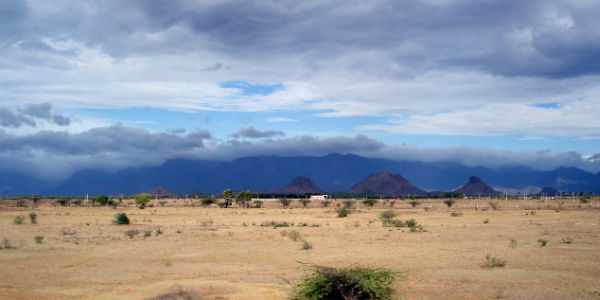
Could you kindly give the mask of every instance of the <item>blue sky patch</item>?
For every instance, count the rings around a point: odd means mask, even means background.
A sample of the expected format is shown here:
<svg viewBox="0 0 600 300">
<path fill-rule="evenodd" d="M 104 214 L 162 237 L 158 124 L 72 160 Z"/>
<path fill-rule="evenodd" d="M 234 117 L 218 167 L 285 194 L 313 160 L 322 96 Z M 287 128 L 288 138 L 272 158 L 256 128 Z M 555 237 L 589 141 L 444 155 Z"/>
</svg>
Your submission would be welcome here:
<svg viewBox="0 0 600 300">
<path fill-rule="evenodd" d="M 243 81 L 230 81 L 226 82 L 220 83 L 220 87 L 225 88 L 231 88 L 240 90 L 243 95 L 249 95 L 247 96 L 256 95 L 268 95 L 280 90 L 284 90 L 284 87 L 281 83 L 272 85 L 264 84 L 253 84 Z"/>
<path fill-rule="evenodd" d="M 541 108 L 551 109 L 555 109 L 560 107 L 561 105 L 561 103 L 555 102 L 549 102 L 547 103 L 542 103 L 534 104 L 533 106 Z"/>
</svg>

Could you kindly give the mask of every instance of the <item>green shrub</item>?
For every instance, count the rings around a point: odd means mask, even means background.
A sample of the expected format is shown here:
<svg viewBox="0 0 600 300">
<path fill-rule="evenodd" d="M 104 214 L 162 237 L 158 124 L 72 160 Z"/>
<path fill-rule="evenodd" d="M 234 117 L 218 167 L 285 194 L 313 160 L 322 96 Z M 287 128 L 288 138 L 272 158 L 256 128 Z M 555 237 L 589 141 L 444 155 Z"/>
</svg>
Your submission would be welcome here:
<svg viewBox="0 0 600 300">
<path fill-rule="evenodd" d="M 345 207 L 339 207 L 341 208 L 337 208 L 336 211 L 338 213 L 338 217 L 341 218 L 346 217 L 353 211 L 349 208 Z"/>
<path fill-rule="evenodd" d="M 409 204 L 411 204 L 412 207 L 415 207 L 421 203 L 417 201 L 410 201 Z"/>
<path fill-rule="evenodd" d="M 81 199 L 78 199 L 74 200 L 71 202 L 73 205 L 80 206 L 82 204 L 82 200 Z"/>
<path fill-rule="evenodd" d="M 488 253 L 486 256 L 486 260 L 483 266 L 481 267 L 487 268 L 500 267 L 504 267 L 506 264 L 506 260 L 499 258 L 490 256 Z"/>
<path fill-rule="evenodd" d="M 18 215 L 13 218 L 13 224 L 17 225 L 22 224 L 23 224 L 23 223 L 25 219 L 25 217 L 21 215 Z"/>
<path fill-rule="evenodd" d="M 41 236 L 35 236 L 34 239 L 37 244 L 42 244 L 43 238 L 45 237 Z"/>
<path fill-rule="evenodd" d="M 489 219 L 485 219 L 483 222 L 484 224 L 488 224 L 489 223 Z"/>
<path fill-rule="evenodd" d="M 450 216 L 451 215 L 453 217 L 458 217 L 463 215 L 463 212 L 451 212 Z"/>
<path fill-rule="evenodd" d="M 263 206 L 264 202 L 261 200 L 254 200 L 253 202 L 254 204 L 257 208 L 261 208 Z"/>
<path fill-rule="evenodd" d="M 113 224 L 120 225 L 126 225 L 130 224 L 130 220 L 129 219 L 125 213 L 117 213 L 114 217 Z"/>
<path fill-rule="evenodd" d="M 449 207 L 451 207 L 456 201 L 453 199 L 448 199 L 443 202 Z"/>
<path fill-rule="evenodd" d="M 378 201 L 377 199 L 366 199 L 361 202 L 361 203 L 366 206 L 372 207 L 379 202 Z"/>
<path fill-rule="evenodd" d="M 37 224 L 37 214 L 34 212 L 32 212 L 28 214 L 30 221 L 31 224 Z"/>
<path fill-rule="evenodd" d="M 321 202 L 324 207 L 328 207 L 331 203 L 331 201 L 329 200 L 324 200 Z"/>
<path fill-rule="evenodd" d="M 299 201 L 303 206 L 304 207 L 305 207 L 312 201 L 309 199 L 299 199 Z"/>
<path fill-rule="evenodd" d="M 286 222 L 266 221 L 268 222 L 264 222 L 259 226 L 268 227 L 273 226 L 274 228 L 287 227 L 293 226 L 295 224 Z"/>
<path fill-rule="evenodd" d="M 135 201 L 136 203 L 140 209 L 144 209 L 147 204 L 149 203 L 150 199 L 150 195 L 146 193 L 142 193 L 137 195 L 136 194 Z"/>
<path fill-rule="evenodd" d="M 289 205 L 291 202 L 291 200 L 286 198 L 280 198 L 279 201 L 282 205 L 284 207 L 290 206 Z"/>
<path fill-rule="evenodd" d="M 68 198 L 60 198 L 56 200 L 55 201 L 56 204 L 60 204 L 62 206 L 68 206 L 70 203 L 70 199 Z"/>
<path fill-rule="evenodd" d="M 297 241 L 302 240 L 302 236 L 301 236 L 300 232 L 299 232 L 295 230 L 293 230 L 285 232 L 285 236 L 286 236 L 294 241 Z"/>
<path fill-rule="evenodd" d="M 139 231 L 135 230 L 129 230 L 125 232 L 125 236 L 126 235 L 131 239 L 133 239 L 138 233 L 139 235 Z"/>
<path fill-rule="evenodd" d="M 201 202 L 202 206 L 207 207 L 216 202 L 214 199 L 208 198 L 204 198 L 206 199 L 202 199 Z"/>
<path fill-rule="evenodd" d="M 344 200 L 343 203 L 346 208 L 352 208 L 355 204 L 356 201 L 352 199 L 346 199 L 348 200 Z"/>
<path fill-rule="evenodd" d="M 396 212 L 389 210 L 387 210 L 380 213 L 380 218 L 384 224 L 384 225 L 388 223 L 398 215 Z"/>
<path fill-rule="evenodd" d="M 103 195 L 96 197 L 96 202 L 97 202 L 101 205 L 107 205 L 109 202 L 109 198 L 107 196 Z"/>
<path fill-rule="evenodd" d="M 239 207 L 242 207 L 249 208 L 253 197 L 253 194 L 249 191 L 242 191 L 237 194 L 235 198 L 235 202 L 237 203 Z"/>
<path fill-rule="evenodd" d="M 540 247 L 545 247 L 547 245 L 548 241 L 544 239 L 538 239 L 537 241 L 540 245 Z"/>
<path fill-rule="evenodd" d="M 290 298 L 294 300 L 323 299 L 329 299 L 333 300 L 342 299 L 354 299 L 359 300 L 374 299 L 387 300 L 391 299 L 394 292 L 393 282 L 397 273 L 386 268 L 352 267 L 338 269 L 321 266 L 314 266 L 312 274 L 308 274 L 301 278 L 299 283 L 292 289 Z"/>
</svg>

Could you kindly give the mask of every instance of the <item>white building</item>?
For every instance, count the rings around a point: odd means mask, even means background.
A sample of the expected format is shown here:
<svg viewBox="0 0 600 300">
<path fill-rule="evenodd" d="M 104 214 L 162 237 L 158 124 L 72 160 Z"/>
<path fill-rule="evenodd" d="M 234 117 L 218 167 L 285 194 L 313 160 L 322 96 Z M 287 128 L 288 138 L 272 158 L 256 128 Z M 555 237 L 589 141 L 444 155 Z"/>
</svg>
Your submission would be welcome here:
<svg viewBox="0 0 600 300">
<path fill-rule="evenodd" d="M 312 195 L 311 197 L 310 195 L 310 200 L 325 200 L 329 197 L 326 195 Z"/>
</svg>

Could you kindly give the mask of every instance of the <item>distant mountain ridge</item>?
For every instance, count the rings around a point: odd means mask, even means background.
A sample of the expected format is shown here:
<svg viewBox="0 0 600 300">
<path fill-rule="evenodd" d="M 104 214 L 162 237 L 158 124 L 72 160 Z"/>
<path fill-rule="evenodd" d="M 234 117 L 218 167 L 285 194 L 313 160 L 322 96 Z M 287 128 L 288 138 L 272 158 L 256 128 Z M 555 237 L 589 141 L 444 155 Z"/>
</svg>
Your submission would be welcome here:
<svg viewBox="0 0 600 300">
<path fill-rule="evenodd" d="M 134 194 L 147 191 L 155 186 L 164 186 L 167 190 L 183 195 L 196 192 L 207 193 L 219 193 L 228 188 L 235 190 L 274 190 L 285 186 L 300 175 L 307 177 L 322 190 L 328 192 L 345 192 L 367 176 L 387 170 L 392 173 L 400 173 L 407 181 L 425 191 L 437 190 L 442 191 L 449 191 L 463 184 L 471 176 L 476 176 L 498 191 L 505 189 L 518 189 L 551 187 L 561 192 L 600 192 L 600 174 L 594 174 L 575 168 L 558 168 L 554 170 L 541 171 L 522 166 L 507 166 L 499 168 L 492 168 L 480 166 L 467 166 L 454 162 L 397 161 L 378 158 L 367 158 L 351 154 L 331 154 L 317 157 L 303 156 L 286 157 L 274 156 L 258 156 L 238 158 L 232 161 L 216 161 L 177 159 L 166 161 L 163 165 L 128 168 L 113 172 L 91 169 L 78 171 L 67 179 L 53 182 L 11 172 L 0 172 L 0 194 L 5 196 L 38 194 L 51 195 L 99 195 Z"/>
</svg>

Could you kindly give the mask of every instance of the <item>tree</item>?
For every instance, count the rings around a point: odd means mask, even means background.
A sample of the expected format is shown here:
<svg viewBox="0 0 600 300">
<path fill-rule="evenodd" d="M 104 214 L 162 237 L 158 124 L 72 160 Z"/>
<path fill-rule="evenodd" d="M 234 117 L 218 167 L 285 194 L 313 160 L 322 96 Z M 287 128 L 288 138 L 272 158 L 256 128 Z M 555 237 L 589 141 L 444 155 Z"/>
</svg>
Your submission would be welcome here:
<svg viewBox="0 0 600 300">
<path fill-rule="evenodd" d="M 141 193 L 136 196 L 135 199 L 136 204 L 138 204 L 138 208 L 142 209 L 145 208 L 146 204 L 148 204 L 150 200 L 151 196 L 149 194 L 145 193 Z"/>
<path fill-rule="evenodd" d="M 299 202 L 304 206 L 302 207 L 306 207 L 311 201 L 312 200 L 306 198 L 304 199 L 300 199 Z"/>
<path fill-rule="evenodd" d="M 238 206 L 243 207 L 249 208 L 253 197 L 252 193 L 249 191 L 243 191 L 241 192 L 240 192 L 236 195 L 235 200 L 238 205 Z"/>
<path fill-rule="evenodd" d="M 291 201 L 290 199 L 286 198 L 279 198 L 279 200 L 282 205 L 282 206 L 286 207 L 289 206 L 289 205 Z"/>
<path fill-rule="evenodd" d="M 223 191 L 223 196 L 225 203 L 225 208 L 231 207 L 232 203 L 232 199 L 234 198 L 233 193 L 231 189 L 227 189 Z"/>
<path fill-rule="evenodd" d="M 95 199 L 99 204 L 104 205 L 108 204 L 109 200 L 107 196 L 103 195 L 102 195 L 100 196 L 99 196 Z"/>
</svg>

